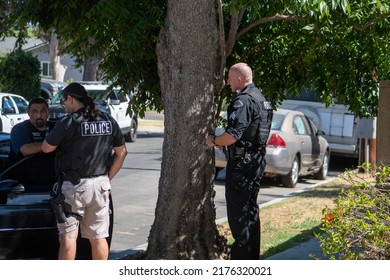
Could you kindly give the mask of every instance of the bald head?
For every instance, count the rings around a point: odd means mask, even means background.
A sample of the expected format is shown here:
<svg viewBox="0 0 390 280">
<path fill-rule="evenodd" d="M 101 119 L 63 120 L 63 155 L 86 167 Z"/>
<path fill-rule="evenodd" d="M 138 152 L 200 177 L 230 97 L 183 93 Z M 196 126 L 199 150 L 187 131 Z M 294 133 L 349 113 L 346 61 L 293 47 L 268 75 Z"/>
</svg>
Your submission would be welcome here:
<svg viewBox="0 0 390 280">
<path fill-rule="evenodd" d="M 229 69 L 235 72 L 238 76 L 241 76 L 244 81 L 248 83 L 252 83 L 252 71 L 250 67 L 245 63 L 239 63 L 235 64 Z"/>
<path fill-rule="evenodd" d="M 242 90 L 246 86 L 251 83 L 253 79 L 252 75 L 252 71 L 250 67 L 245 63 L 237 63 L 232 66 L 229 70 L 228 83 L 231 87 L 233 92 L 235 92 L 238 90 Z"/>
</svg>

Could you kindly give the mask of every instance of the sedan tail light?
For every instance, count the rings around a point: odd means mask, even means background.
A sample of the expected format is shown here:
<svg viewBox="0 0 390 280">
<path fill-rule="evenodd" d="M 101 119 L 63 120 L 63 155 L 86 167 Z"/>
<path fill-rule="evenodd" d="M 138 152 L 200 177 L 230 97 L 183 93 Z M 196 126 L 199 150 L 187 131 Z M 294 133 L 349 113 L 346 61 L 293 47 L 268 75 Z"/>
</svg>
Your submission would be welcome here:
<svg viewBox="0 0 390 280">
<path fill-rule="evenodd" d="M 270 138 L 267 144 L 267 146 L 280 147 L 286 147 L 286 144 L 284 140 L 280 135 L 273 133 Z"/>
</svg>

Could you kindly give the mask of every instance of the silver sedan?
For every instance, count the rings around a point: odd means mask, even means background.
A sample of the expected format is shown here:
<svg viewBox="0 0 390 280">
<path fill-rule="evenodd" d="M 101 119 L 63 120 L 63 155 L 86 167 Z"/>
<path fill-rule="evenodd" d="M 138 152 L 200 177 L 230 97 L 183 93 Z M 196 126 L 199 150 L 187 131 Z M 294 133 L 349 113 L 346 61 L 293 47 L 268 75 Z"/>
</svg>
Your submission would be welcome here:
<svg viewBox="0 0 390 280">
<path fill-rule="evenodd" d="M 280 109 L 274 112 L 272 125 L 266 149 L 266 160 L 265 177 L 280 177 L 282 185 L 288 187 L 295 187 L 300 176 L 312 175 L 316 178 L 322 180 L 326 179 L 330 155 L 328 142 L 322 136 L 324 133 L 316 128 L 307 116 L 298 111 Z M 223 153 L 216 151 L 216 167 L 217 171 L 226 166 L 226 160 Z"/>
</svg>

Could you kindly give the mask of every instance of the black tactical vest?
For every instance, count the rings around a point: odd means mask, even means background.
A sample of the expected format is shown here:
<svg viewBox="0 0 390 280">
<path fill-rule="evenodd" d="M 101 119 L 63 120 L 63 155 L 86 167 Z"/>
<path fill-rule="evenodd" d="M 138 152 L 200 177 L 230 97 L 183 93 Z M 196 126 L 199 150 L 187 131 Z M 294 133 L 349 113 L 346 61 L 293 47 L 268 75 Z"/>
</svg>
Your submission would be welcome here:
<svg viewBox="0 0 390 280">
<path fill-rule="evenodd" d="M 242 146 L 252 148 L 265 148 L 268 138 L 270 132 L 273 114 L 273 110 L 271 105 L 262 94 L 260 89 L 254 88 L 249 88 L 248 91 L 249 91 L 246 95 L 249 99 L 253 108 L 253 116 L 252 121 L 248 128 L 246 129 L 241 138 L 238 142 L 238 146 Z"/>
<path fill-rule="evenodd" d="M 82 112 L 77 112 L 70 115 L 68 125 L 73 127 L 71 138 L 62 144 L 60 149 L 57 154 L 57 163 L 58 171 L 64 174 L 64 178 L 72 182 L 77 182 L 77 179 L 100 175 L 107 174 L 110 163 L 113 144 L 113 140 L 112 133 L 113 125 L 111 120 L 106 113 L 100 112 L 98 118 L 94 121 L 86 121 Z"/>
</svg>

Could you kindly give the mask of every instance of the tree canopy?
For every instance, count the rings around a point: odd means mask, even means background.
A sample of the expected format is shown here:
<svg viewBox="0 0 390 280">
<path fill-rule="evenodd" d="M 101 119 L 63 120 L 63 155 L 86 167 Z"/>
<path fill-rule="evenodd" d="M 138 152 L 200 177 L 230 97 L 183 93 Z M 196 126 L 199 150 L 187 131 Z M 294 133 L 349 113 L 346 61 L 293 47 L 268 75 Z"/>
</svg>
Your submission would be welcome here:
<svg viewBox="0 0 390 280">
<path fill-rule="evenodd" d="M 296 0 L 292 1 L 270 0 L 216 0 L 216 8 L 219 9 L 220 42 L 222 46 L 221 65 L 224 68 L 238 61 L 245 61 L 252 66 L 256 83 L 272 101 L 275 106 L 285 98 L 286 94 L 296 94 L 303 86 L 316 88 L 321 99 L 329 106 L 334 100 L 349 105 L 351 110 L 362 117 L 377 113 L 377 79 L 389 79 L 390 73 L 387 49 L 389 30 L 389 1 L 313 0 Z M 21 28 L 21 23 L 30 23 L 45 29 L 55 28 L 59 36 L 71 43 L 68 48 L 69 52 L 83 56 L 104 53 L 104 58 L 101 67 L 105 72 L 105 78 L 116 82 L 126 90 L 136 88 L 139 93 L 133 100 L 142 114 L 147 106 L 161 110 L 162 106 L 159 79 L 157 73 L 155 45 L 160 29 L 163 24 L 167 1 L 161 0 L 144 0 L 140 1 L 118 0 L 99 1 L 95 0 L 82 1 L 70 0 L 65 2 L 34 0 L 21 1 L 15 0 L 9 1 L 1 0 L 1 6 L 12 7 L 14 12 L 10 14 L 14 27 Z M 86 48 L 84 43 L 91 39 L 95 41 L 93 48 Z M 222 98 L 226 98 L 226 93 L 222 93 Z"/>
<path fill-rule="evenodd" d="M 375 115 L 377 110 L 378 94 L 377 80 L 389 78 L 389 58 L 387 52 L 387 45 L 389 30 L 388 14 L 390 0 L 369 2 L 341 0 L 217 0 L 212 3 L 208 0 L 142 0 L 138 1 L 124 0 L 49 1 L 39 0 L 0 0 L 0 6 L 7 6 L 11 12 L 5 17 L 0 17 L 11 29 L 31 24 L 44 30 L 55 29 L 57 34 L 68 43 L 68 52 L 84 57 L 103 54 L 101 68 L 105 73 L 105 78 L 118 84 L 125 90 L 137 89 L 132 106 L 141 116 L 147 108 L 164 110 L 164 134 L 163 157 L 155 219 L 149 239 L 148 255 L 155 258 L 216 258 L 220 256 L 220 240 L 215 227 L 215 211 L 213 201 L 213 167 L 212 152 L 204 147 L 206 135 L 213 129 L 214 117 L 210 115 L 215 109 L 214 102 L 220 105 L 230 94 L 224 82 L 227 67 L 239 61 L 246 62 L 253 68 L 255 84 L 261 88 L 275 106 L 289 94 L 297 93 L 303 87 L 315 88 L 324 102 L 330 104 L 337 100 L 349 105 L 352 111 L 361 116 Z"/>
</svg>

